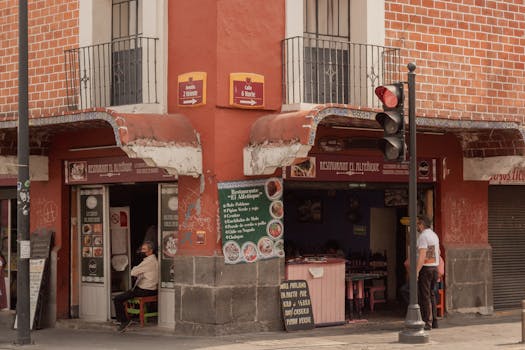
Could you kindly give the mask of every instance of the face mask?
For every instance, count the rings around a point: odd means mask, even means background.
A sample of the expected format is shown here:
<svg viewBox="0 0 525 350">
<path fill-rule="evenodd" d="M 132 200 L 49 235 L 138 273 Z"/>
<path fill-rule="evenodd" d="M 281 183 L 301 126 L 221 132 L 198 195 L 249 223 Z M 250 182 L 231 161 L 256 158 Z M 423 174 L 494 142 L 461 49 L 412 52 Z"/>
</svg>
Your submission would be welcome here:
<svg viewBox="0 0 525 350">
<path fill-rule="evenodd" d="M 146 253 L 142 252 L 140 252 L 139 255 L 141 258 L 145 258 L 147 256 Z"/>
</svg>

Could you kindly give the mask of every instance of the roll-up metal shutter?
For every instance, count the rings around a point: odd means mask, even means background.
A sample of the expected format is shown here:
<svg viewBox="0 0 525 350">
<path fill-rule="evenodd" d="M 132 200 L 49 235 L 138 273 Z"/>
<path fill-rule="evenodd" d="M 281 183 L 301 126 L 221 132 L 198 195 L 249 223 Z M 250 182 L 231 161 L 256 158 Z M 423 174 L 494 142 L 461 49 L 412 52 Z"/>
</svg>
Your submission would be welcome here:
<svg viewBox="0 0 525 350">
<path fill-rule="evenodd" d="M 509 186 L 489 186 L 488 234 L 489 242 L 492 246 L 493 286 L 494 308 L 501 309 L 518 308 L 521 304 L 521 300 L 525 299 L 525 186 L 507 185 Z"/>
</svg>

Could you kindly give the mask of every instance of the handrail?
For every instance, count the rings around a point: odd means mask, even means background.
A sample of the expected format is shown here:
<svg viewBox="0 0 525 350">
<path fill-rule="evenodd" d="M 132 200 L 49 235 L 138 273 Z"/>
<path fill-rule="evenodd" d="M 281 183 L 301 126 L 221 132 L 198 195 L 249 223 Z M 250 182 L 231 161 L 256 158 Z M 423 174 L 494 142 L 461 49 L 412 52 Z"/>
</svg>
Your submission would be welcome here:
<svg viewBox="0 0 525 350">
<path fill-rule="evenodd" d="M 105 43 L 64 50 L 65 62 L 67 105 L 70 110 L 147 103 L 158 103 L 157 89 L 158 75 L 158 38 L 152 38 L 137 36 Z"/>
<path fill-rule="evenodd" d="M 380 107 L 380 102 L 372 91 L 377 86 L 399 81 L 401 76 L 400 69 L 400 49 L 376 45 L 349 42 L 340 38 L 307 36 L 296 36 L 282 40 L 283 64 L 283 104 L 307 103 L 320 104 L 330 103 L 349 104 L 371 108 Z"/>
</svg>

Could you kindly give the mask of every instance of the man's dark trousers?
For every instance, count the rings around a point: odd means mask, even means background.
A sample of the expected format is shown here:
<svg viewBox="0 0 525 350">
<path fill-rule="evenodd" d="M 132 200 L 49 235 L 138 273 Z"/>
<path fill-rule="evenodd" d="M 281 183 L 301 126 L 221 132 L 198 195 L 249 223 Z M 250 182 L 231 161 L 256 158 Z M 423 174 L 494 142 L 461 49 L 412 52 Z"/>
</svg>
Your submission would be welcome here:
<svg viewBox="0 0 525 350">
<path fill-rule="evenodd" d="M 157 294 L 157 290 L 152 290 L 142 289 L 138 287 L 134 288 L 123 293 L 119 294 L 114 297 L 114 303 L 117 322 L 123 323 L 127 321 L 125 310 L 124 302 L 135 297 L 151 296 Z"/>
<path fill-rule="evenodd" d="M 434 283 L 437 271 L 437 267 L 431 266 L 423 266 L 419 273 L 418 278 L 418 300 L 421 312 L 422 319 L 425 323 L 425 329 L 432 329 L 432 306 L 430 305 L 435 305 L 435 300 L 432 300 L 435 296 L 431 289 Z"/>
</svg>

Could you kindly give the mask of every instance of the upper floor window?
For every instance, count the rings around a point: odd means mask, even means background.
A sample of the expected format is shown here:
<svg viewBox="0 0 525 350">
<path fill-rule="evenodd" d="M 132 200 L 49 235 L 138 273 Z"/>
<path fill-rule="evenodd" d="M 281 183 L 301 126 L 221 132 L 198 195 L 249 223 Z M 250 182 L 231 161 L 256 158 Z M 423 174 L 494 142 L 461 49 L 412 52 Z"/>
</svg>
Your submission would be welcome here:
<svg viewBox="0 0 525 350">
<path fill-rule="evenodd" d="M 286 0 L 286 37 L 283 41 L 283 94 L 284 104 L 296 109 L 295 104 L 317 104 L 334 103 L 373 107 L 379 106 L 378 101 L 373 92 L 373 87 L 391 82 L 399 81 L 399 49 L 384 47 L 385 28 L 384 24 L 385 0 Z"/>
<path fill-rule="evenodd" d="M 325 103 L 329 102 L 348 103 L 349 99 L 349 53 L 350 48 L 348 44 L 350 32 L 349 11 L 349 0 L 303 0 L 303 26 L 305 35 L 304 42 L 304 101 L 310 103 Z"/>
<path fill-rule="evenodd" d="M 116 40 L 142 35 L 142 24 L 140 18 L 139 6 L 143 5 L 137 0 L 113 0 L 112 7 L 112 40 Z"/>
<path fill-rule="evenodd" d="M 166 81 L 161 78 L 166 76 L 166 51 L 167 0 L 87 0 L 80 2 L 79 33 L 80 47 L 66 50 L 66 72 L 68 103 L 71 109 L 81 109 L 97 107 L 118 107 L 122 110 L 134 111 L 147 109 L 152 111 L 165 110 L 166 92 Z"/>
<path fill-rule="evenodd" d="M 112 30 L 111 34 L 112 40 L 112 46 L 111 68 L 113 72 L 112 79 L 111 104 L 114 106 L 134 104 L 138 104 L 143 102 L 143 83 L 142 79 L 143 63 L 143 45 L 140 39 L 142 25 L 139 10 L 142 6 L 142 0 L 112 0 Z"/>
<path fill-rule="evenodd" d="M 335 38 L 350 39 L 350 11 L 349 0 L 303 0 L 304 3 L 303 20 L 304 33 L 318 36 L 337 37 Z"/>
</svg>

